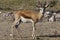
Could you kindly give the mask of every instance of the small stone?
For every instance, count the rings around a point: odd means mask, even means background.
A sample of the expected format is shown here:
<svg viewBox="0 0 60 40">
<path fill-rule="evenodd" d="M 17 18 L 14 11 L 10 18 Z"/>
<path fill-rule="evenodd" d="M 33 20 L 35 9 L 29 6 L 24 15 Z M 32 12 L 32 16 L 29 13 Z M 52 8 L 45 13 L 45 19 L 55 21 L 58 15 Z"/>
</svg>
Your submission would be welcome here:
<svg viewBox="0 0 60 40">
<path fill-rule="evenodd" d="M 10 36 L 13 36 L 13 34 L 10 34 Z"/>
</svg>

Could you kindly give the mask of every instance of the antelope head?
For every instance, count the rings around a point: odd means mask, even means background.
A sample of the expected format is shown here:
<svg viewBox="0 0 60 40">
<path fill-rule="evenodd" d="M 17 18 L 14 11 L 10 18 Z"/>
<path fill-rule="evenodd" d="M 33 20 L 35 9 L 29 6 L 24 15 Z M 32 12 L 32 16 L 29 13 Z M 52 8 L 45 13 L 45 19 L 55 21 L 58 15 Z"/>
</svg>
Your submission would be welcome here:
<svg viewBox="0 0 60 40">
<path fill-rule="evenodd" d="M 46 2 L 42 3 L 38 1 L 37 7 L 39 8 L 40 12 L 40 13 L 44 14 L 45 11 L 48 6 L 49 8 L 49 3 L 45 1 Z"/>
</svg>

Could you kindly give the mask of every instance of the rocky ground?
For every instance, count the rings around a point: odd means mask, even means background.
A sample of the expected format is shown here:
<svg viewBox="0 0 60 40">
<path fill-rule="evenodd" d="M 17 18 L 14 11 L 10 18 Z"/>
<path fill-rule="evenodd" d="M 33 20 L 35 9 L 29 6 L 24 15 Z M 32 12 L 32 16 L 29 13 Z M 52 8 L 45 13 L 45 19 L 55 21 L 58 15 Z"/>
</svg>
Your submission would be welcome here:
<svg viewBox="0 0 60 40">
<path fill-rule="evenodd" d="M 44 21 L 36 23 L 36 33 L 35 31 L 37 38 L 37 40 L 60 40 L 60 36 L 59 38 L 60 34 L 60 21 L 52 22 L 54 23 L 50 22 L 42 22 Z M 11 38 L 9 34 L 11 33 L 11 26 L 13 23 L 14 22 L 12 16 L 3 16 L 7 13 L 1 13 L 0 16 L 0 40 L 11 40 Z M 14 27 L 14 32 L 13 33 L 14 35 L 14 39 L 12 40 L 32 40 L 31 33 L 32 35 L 32 28 L 31 23 L 21 23 L 17 29 L 17 32 L 15 28 Z M 17 33 L 18 30 L 19 33 Z M 19 38 L 23 37 L 22 38 L 22 39 Z"/>
</svg>

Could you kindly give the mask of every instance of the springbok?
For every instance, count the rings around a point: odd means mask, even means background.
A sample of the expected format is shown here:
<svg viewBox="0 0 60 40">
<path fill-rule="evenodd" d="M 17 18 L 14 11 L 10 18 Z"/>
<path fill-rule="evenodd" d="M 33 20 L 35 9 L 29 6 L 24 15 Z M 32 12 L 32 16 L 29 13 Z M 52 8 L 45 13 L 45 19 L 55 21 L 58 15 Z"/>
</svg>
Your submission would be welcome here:
<svg viewBox="0 0 60 40">
<path fill-rule="evenodd" d="M 46 8 L 48 7 L 48 4 L 45 3 L 44 6 L 39 8 L 40 9 L 39 13 L 34 12 L 32 11 L 26 10 L 18 11 L 14 12 L 15 21 L 14 22 L 11 28 L 12 34 L 9 35 L 12 36 L 13 36 L 13 27 L 19 24 L 19 20 L 21 22 L 22 21 L 23 22 L 27 22 L 28 21 L 32 23 L 33 30 L 32 33 L 32 38 L 35 39 L 36 38 L 35 31 L 35 25 L 37 22 L 39 20 L 43 17 L 45 9 Z"/>
</svg>

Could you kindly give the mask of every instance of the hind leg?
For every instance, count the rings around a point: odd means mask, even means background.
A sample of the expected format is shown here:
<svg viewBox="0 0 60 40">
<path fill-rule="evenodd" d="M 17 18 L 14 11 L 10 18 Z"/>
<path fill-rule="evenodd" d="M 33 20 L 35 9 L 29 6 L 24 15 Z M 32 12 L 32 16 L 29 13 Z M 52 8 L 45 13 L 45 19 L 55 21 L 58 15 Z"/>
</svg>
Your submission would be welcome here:
<svg viewBox="0 0 60 40">
<path fill-rule="evenodd" d="M 11 28 L 11 32 L 12 32 L 10 35 L 11 36 L 13 36 L 13 28 L 16 26 L 17 23 L 17 26 L 20 19 L 19 19 L 17 20 L 13 23 L 13 24 Z"/>
<path fill-rule="evenodd" d="M 17 23 L 17 26 L 20 19 L 19 16 L 15 16 L 15 20 L 12 26 L 11 27 L 11 34 L 10 35 L 12 38 L 13 40 L 13 29 L 16 25 Z"/>
</svg>

